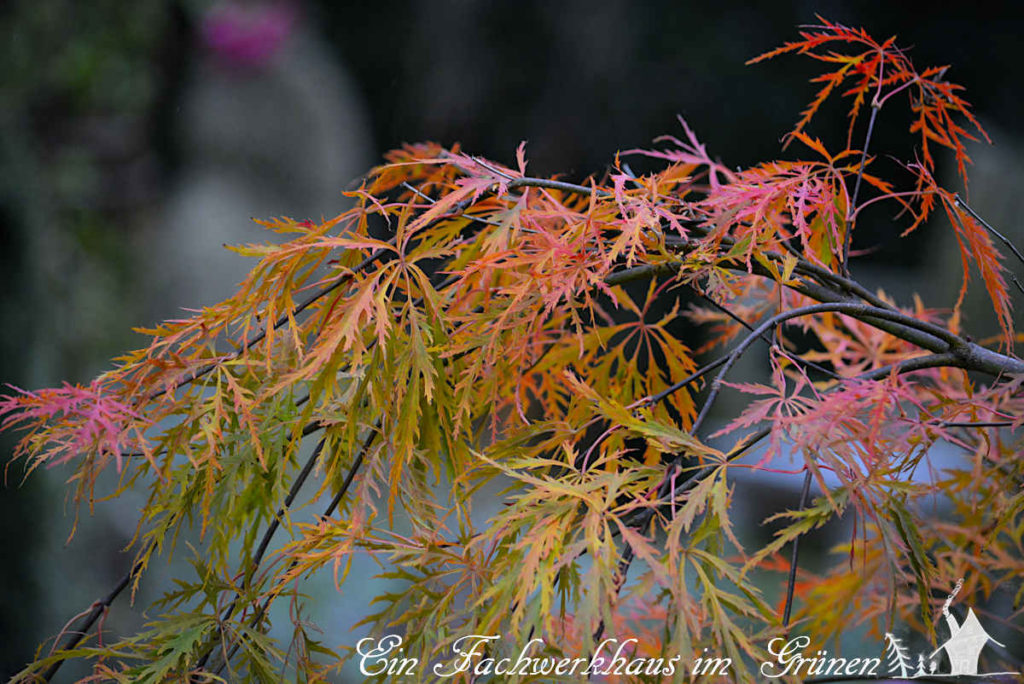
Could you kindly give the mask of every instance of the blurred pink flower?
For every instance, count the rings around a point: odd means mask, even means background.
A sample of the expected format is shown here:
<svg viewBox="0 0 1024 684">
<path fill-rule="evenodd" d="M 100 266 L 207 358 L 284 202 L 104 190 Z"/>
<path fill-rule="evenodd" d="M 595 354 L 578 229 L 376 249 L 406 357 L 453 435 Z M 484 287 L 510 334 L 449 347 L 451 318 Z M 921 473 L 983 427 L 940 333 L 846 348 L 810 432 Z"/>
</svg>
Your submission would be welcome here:
<svg viewBox="0 0 1024 684">
<path fill-rule="evenodd" d="M 259 67 L 269 62 L 286 41 L 292 30 L 297 15 L 290 3 L 278 2 L 271 4 L 245 4 L 230 1 L 219 3 L 206 13 L 203 18 L 201 31 L 204 44 L 226 63 L 236 67 Z"/>
</svg>

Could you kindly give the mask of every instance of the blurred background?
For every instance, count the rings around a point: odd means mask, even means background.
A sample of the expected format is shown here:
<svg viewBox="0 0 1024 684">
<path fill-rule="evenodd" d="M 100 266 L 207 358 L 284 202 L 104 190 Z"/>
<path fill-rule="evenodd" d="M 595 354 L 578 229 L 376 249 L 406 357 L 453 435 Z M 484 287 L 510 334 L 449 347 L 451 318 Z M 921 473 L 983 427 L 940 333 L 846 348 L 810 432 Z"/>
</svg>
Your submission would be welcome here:
<svg viewBox="0 0 1024 684">
<path fill-rule="evenodd" d="M 646 146 L 658 135 L 679 132 L 676 115 L 683 116 L 711 152 L 732 166 L 780 157 L 779 140 L 813 96 L 814 65 L 793 56 L 748 68 L 743 62 L 796 36 L 797 27 L 823 16 L 884 38 L 896 33 L 918 66 L 952 64 L 947 78 L 963 85 L 996 146 L 975 148 L 971 204 L 1006 232 L 1020 236 L 1022 167 L 1020 58 L 1024 25 L 1013 2 L 880 2 L 777 0 L 769 3 L 608 0 L 329 2 L 325 0 L 221 1 L 9 0 L 0 9 L 0 380 L 25 388 L 88 381 L 121 352 L 144 342 L 130 331 L 225 297 L 249 265 L 220 245 L 267 239 L 249 217 L 329 218 L 347 207 L 341 193 L 386 151 L 406 141 L 435 140 L 509 164 L 523 139 L 533 175 L 560 173 L 570 181 L 604 173 L 617 150 Z M 129 566 L 123 548 L 135 530 L 135 501 L 100 504 L 67 545 L 72 520 L 59 469 L 22 480 L 21 463 L 8 468 L 0 503 L 0 676 L 14 673 L 72 616 L 109 590 Z M 915 289 L 934 305 L 948 303 L 959 282 L 959 264 L 944 226 L 931 226 L 898 243 L 887 211 L 859 226 L 858 246 L 875 250 L 854 265 L 855 276 L 894 292 L 904 302 Z M 872 149 L 913 158 L 905 139 L 909 120 L 894 106 L 880 117 Z M 844 104 L 825 109 L 811 131 L 838 150 L 845 139 Z M 136 629 L 142 612 L 120 600 L 107 626 Z M 982 338 L 994 324 L 968 307 L 968 326 Z M 161 587 L 147 576 L 138 605 L 159 594 Z M 340 603 L 324 614 L 359 613 Z M 327 638 L 334 646 L 348 641 L 343 631 Z M 0 451 L 9 454 L 13 440 L 3 434 Z"/>
</svg>

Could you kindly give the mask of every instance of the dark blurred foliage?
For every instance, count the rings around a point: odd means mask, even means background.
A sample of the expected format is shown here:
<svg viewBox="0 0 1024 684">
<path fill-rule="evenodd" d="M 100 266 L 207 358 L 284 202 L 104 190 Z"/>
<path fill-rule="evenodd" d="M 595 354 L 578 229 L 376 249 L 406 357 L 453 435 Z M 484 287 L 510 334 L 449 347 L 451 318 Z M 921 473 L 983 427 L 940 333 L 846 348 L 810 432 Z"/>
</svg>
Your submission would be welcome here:
<svg viewBox="0 0 1024 684">
<path fill-rule="evenodd" d="M 0 645 L 0 676 L 18 671 L 36 647 L 36 632 L 24 626 L 36 625 L 36 609 L 46 589 L 33 575 L 31 561 L 39 544 L 39 535 L 32 533 L 34 528 L 43 524 L 48 514 L 40 511 L 44 492 L 39 482 L 33 480 L 22 485 L 21 467 L 12 467 L 6 473 L 5 483 L 8 488 L 21 487 L 17 493 L 0 492 L 0 547 L 6 550 L 0 563 Z M 0 379 L 13 378 L 18 368 L 23 367 L 31 350 L 19 342 L 19 331 L 23 331 L 30 325 L 27 313 L 20 305 L 18 294 L 24 291 L 20 284 L 25 277 L 23 264 L 19 256 L 23 253 L 22 236 L 16 231 L 5 228 L 11 225 L 9 216 L 0 213 L 0 226 L 6 226 L 0 233 L 0 313 L 3 323 L 3 332 L 0 336 Z M 15 441 L 8 435 L 0 435 L 0 454 L 10 454 Z M 1 205 L 5 210 L 9 203 L 5 202 Z"/>
<path fill-rule="evenodd" d="M 5 40 L 0 43 L 0 100 L 3 104 L 0 120 L 0 198 L 4 201 L 2 230 L 23 233 L 18 240 L 21 256 L 33 266 L 17 284 L 30 296 L 52 304 L 57 314 L 63 308 L 76 309 L 73 315 L 91 317 L 93 325 L 71 328 L 65 323 L 34 320 L 61 349 L 52 359 L 58 366 L 41 371 L 33 358 L 25 371 L 78 379 L 83 370 L 95 371 L 98 357 L 111 355 L 127 343 L 126 335 L 109 325 L 106 314 L 133 308 L 131 243 L 133 230 L 152 212 L 160 196 L 165 170 L 173 157 L 165 104 L 172 99 L 184 61 L 183 31 L 176 31 L 172 8 L 157 2 L 127 3 L 111 0 L 83 3 L 49 0 L 7 3 L 0 20 Z M 122 306 L 109 312 L 110 294 L 116 295 Z"/>
<path fill-rule="evenodd" d="M 510 163 L 519 142 L 527 139 L 531 173 L 561 173 L 573 180 L 604 173 L 617 151 L 648 145 L 657 135 L 678 132 L 675 115 L 683 115 L 711 151 L 732 166 L 780 156 L 779 140 L 812 96 L 814 66 L 794 56 L 747 68 L 743 62 L 796 36 L 796 26 L 813 21 L 816 13 L 845 24 L 862 26 L 878 38 L 897 33 L 918 64 L 953 64 L 948 78 L 965 86 L 978 114 L 1008 130 L 1018 129 L 1023 92 L 1017 87 L 1023 22 L 1014 2 L 877 2 L 782 0 L 768 3 L 649 0 L 473 2 L 468 1 L 334 2 L 318 0 L 304 9 L 359 84 L 370 112 L 377 151 L 424 138 L 460 144 L 472 152 Z M 133 269 L 133 234 L 158 204 L 176 169 L 175 120 L 182 79 L 195 49 L 195 27 L 206 2 L 22 0 L 0 4 L 0 320 L 0 380 L 21 384 L 85 379 L 130 342 L 134 285 L 144 274 Z M 44 594 L 66 591 L 63 586 L 42 586 L 33 576 L 33 549 L 44 536 L 63 537 L 64 526 L 54 533 L 40 511 L 54 509 L 36 482 L 18 490 L 19 474 L 12 469 L 0 501 L 0 548 L 7 550 L 0 566 L 0 671 L 16 671 L 57 624 L 40 624 Z M 872 147 L 911 157 L 914 151 L 903 143 L 908 122 L 886 112 Z M 842 105 L 825 110 L 811 131 L 835 148 L 843 142 Z M 906 267 L 917 263 L 921 253 L 911 241 L 878 256 Z M 887 241 L 891 228 L 882 222 L 862 226 L 862 244 Z M 85 607 L 52 598 L 67 617 Z"/>
<path fill-rule="evenodd" d="M 172 156 L 162 104 L 171 98 L 185 57 L 173 9 L 163 3 L 102 0 L 91 2 L 27 1 L 4 3 L 0 15 L 0 199 L 0 382 L 22 385 L 81 380 L 103 368 L 111 356 L 135 343 L 129 331 L 138 304 L 132 282 L 139 276 L 132 267 L 132 233 L 153 210 Z M 82 598 L 75 591 L 89 576 L 105 585 L 114 582 L 121 566 L 97 557 L 92 573 L 71 567 L 43 568 L 47 548 L 61 545 L 71 522 L 60 513 L 65 493 L 37 472 L 24 481 L 21 462 L 6 470 L 6 490 L 0 493 L 0 547 L 6 549 L 0 568 L 0 674 L 11 674 L 22 668 L 42 640 L 61 627 L 53 621 L 54 609 L 61 616 Z M 0 435 L 2 453 L 11 454 L 14 435 Z"/>
</svg>

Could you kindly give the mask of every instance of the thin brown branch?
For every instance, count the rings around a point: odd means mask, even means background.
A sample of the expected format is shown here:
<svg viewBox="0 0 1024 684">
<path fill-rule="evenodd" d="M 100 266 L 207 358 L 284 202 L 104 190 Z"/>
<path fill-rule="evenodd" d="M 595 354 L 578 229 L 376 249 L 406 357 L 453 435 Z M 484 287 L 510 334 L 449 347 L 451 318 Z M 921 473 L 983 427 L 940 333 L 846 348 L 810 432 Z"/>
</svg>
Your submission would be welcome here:
<svg viewBox="0 0 1024 684">
<path fill-rule="evenodd" d="M 814 278 L 819 282 L 805 282 L 795 285 L 788 285 L 792 290 L 821 302 L 851 302 L 850 293 L 880 309 L 898 311 L 892 305 L 869 293 L 860 286 L 852 287 L 847 284 L 854 283 L 822 269 L 822 274 L 826 274 L 840 286 L 838 290 L 822 283 L 819 277 Z M 608 284 L 619 284 L 652 278 L 664 275 L 673 275 L 678 272 L 682 264 L 677 261 L 658 264 L 650 264 L 624 269 L 609 275 L 604 281 Z M 918 331 L 900 324 L 878 319 L 865 321 L 886 332 L 933 352 L 941 352 L 947 347 L 944 343 Z M 750 273 L 773 280 L 775 276 L 759 263 L 752 263 L 750 272 L 743 264 L 726 264 L 725 267 L 743 273 Z M 779 255 L 767 253 L 765 257 L 775 261 L 782 260 Z M 692 248 L 696 243 L 687 242 L 685 246 Z M 994 361 L 995 357 L 985 356 L 989 360 Z M 995 355 L 1003 359 L 1009 358 L 1001 355 Z M 990 367 L 994 368 L 998 365 L 993 363 Z M 808 264 L 809 268 L 818 268 Z M 801 270 L 799 264 L 796 270 Z M 986 350 L 980 355 L 986 355 Z"/>
<path fill-rule="evenodd" d="M 57 652 L 73 650 L 81 642 L 93 626 L 107 610 L 117 597 L 128 587 L 141 571 L 145 564 L 144 560 L 155 545 L 151 542 L 149 548 L 138 556 L 131 567 L 108 594 L 93 603 L 91 609 L 73 632 L 69 633 L 69 637 Z M 51 680 L 66 661 L 62 659 L 55 662 L 41 675 L 42 681 L 47 682 Z"/>
<path fill-rule="evenodd" d="M 75 648 L 88 633 L 94 624 L 139 573 L 144 565 L 143 558 L 147 557 L 156 543 L 151 541 L 146 551 L 140 554 L 132 567 L 106 596 L 94 602 L 85 617 L 70 637 L 59 650 L 65 651 Z M 60 660 L 53 664 L 42 676 L 44 681 L 49 681 L 59 670 L 64 661 Z M 319 421 L 313 421 L 303 427 L 301 434 L 304 438 L 322 427 Z M 294 498 L 294 493 L 298 490 L 294 485 L 285 502 L 285 506 L 289 506 Z M 307 463 L 300 478 L 304 480 L 315 459 L 311 459 Z M 265 550 L 266 543 L 270 543 L 268 537 L 272 533 L 269 529 L 264 538 L 265 543 L 261 543 L 261 549 Z M 300 406 L 308 400 L 307 395 L 296 402 L 296 406 Z M 144 456 L 143 454 L 126 454 L 125 457 Z M 283 513 L 283 509 L 278 512 L 275 524 Z M 262 558 L 262 551 L 256 555 Z"/>
<path fill-rule="evenodd" d="M 321 517 L 326 518 L 331 516 L 349 489 L 355 477 L 361 468 L 366 455 L 379 433 L 379 422 L 367 435 L 341 486 L 325 510 Z M 257 610 L 249 624 L 249 628 L 256 628 L 262 620 L 272 601 L 272 597 L 267 597 Z M 223 661 L 212 670 L 216 676 L 226 667 L 240 647 L 240 642 L 236 641 L 228 652 Z M 197 665 L 197 669 L 202 669 L 213 652 L 211 649 Z M 297 561 L 293 559 L 289 565 L 289 570 L 295 567 Z"/>
<path fill-rule="evenodd" d="M 841 379 L 841 376 L 833 371 L 811 361 L 806 360 L 795 354 L 790 354 L 771 338 L 763 333 L 758 337 L 771 347 L 776 347 L 786 354 L 788 358 L 807 368 L 811 368 L 821 373 L 829 376 L 835 379 Z M 719 303 L 701 291 L 694 289 L 698 296 L 718 310 L 724 313 L 749 331 L 754 331 L 753 326 L 724 305 Z"/>
<path fill-rule="evenodd" d="M 890 333 L 934 352 L 944 352 L 946 345 L 956 345 L 959 353 L 971 369 L 997 375 L 1004 373 L 1024 373 L 1024 362 L 992 351 L 961 339 L 941 328 L 903 315 L 896 319 L 876 315 L 863 319 Z M 825 281 L 832 283 L 872 304 L 877 309 L 896 311 L 892 306 L 847 277 L 836 274 L 801 259 L 795 270 L 814 276 L 822 284 L 822 288 L 805 287 L 795 289 L 820 301 L 831 303 L 843 303 L 841 294 L 828 290 Z M 608 284 L 618 284 L 676 272 L 679 264 L 643 265 L 611 274 L 604 280 Z M 588 195 L 596 189 L 581 185 L 530 177 L 523 177 L 512 180 L 508 185 L 547 187 Z M 863 152 L 866 155 L 878 107 L 873 107 L 871 121 Z M 909 332 L 907 328 L 939 338 L 937 344 L 920 335 Z M 859 189 L 859 181 L 852 197 L 856 199 Z M 863 173 L 863 161 L 858 176 L 860 182 Z M 608 192 L 599 190 L 599 196 L 609 196 Z M 689 241 L 683 239 L 684 246 L 690 246 Z M 768 258 L 782 257 L 768 253 Z M 848 228 L 847 237 L 853 232 Z"/>
<path fill-rule="evenodd" d="M 264 534 L 256 554 L 250 562 L 250 568 L 246 575 L 247 583 L 253 578 L 273 536 L 279 526 L 281 520 L 312 470 L 324 445 L 325 439 L 320 440 L 290 490 L 282 506 Z M 328 507 L 323 517 L 331 515 L 347 491 L 355 475 L 360 469 L 365 455 L 379 431 L 379 421 L 366 439 L 355 460 L 344 482 Z M 220 621 L 226 622 L 234 612 L 241 597 L 237 593 Z M 215 672 L 219 673 L 240 646 L 236 643 Z M 197 668 L 202 669 L 207 663 L 213 652 L 212 648 L 198 661 Z M 263 611 L 259 609 L 251 627 L 255 627 L 262 618 Z M 437 287 L 442 287 L 454 281 L 455 276 L 448 276 Z M 319 422 L 313 422 L 303 431 L 303 436 L 307 435 L 306 429 L 312 431 L 311 426 L 316 425 L 319 429 Z M 422 303 L 422 296 L 412 301 L 414 307 Z"/>
<path fill-rule="evenodd" d="M 849 255 L 852 242 L 852 236 L 856 221 L 856 213 L 857 201 L 862 182 L 868 154 L 868 149 L 877 115 L 881 107 L 880 101 L 876 98 L 872 103 L 870 116 L 858 170 L 853 194 L 850 201 L 850 213 L 848 217 L 844 239 L 841 266 L 842 273 L 845 277 L 850 277 L 849 262 Z"/>
<path fill-rule="evenodd" d="M 764 321 L 747 336 L 730 354 L 712 385 L 711 391 L 692 427 L 692 432 L 696 433 L 709 413 L 720 391 L 721 383 L 725 376 L 742 355 L 761 335 L 776 325 L 803 316 L 830 312 L 843 313 L 860 319 L 875 317 L 900 323 L 909 327 L 918 329 L 943 341 L 952 349 L 967 342 L 946 330 L 927 322 L 921 321 L 903 313 L 880 309 L 859 303 L 838 302 L 817 304 L 801 307 L 780 313 Z"/>
<path fill-rule="evenodd" d="M 727 362 L 729 356 L 724 356 L 703 366 L 686 377 L 674 383 L 660 392 L 653 395 L 646 399 L 643 403 L 650 405 L 657 404 L 670 395 L 697 380 L 712 371 L 722 366 Z"/>
<path fill-rule="evenodd" d="M 789 626 L 794 595 L 799 555 L 799 544 L 802 535 L 798 535 L 793 539 L 792 546 L 791 561 L 787 581 L 786 595 L 782 623 L 784 629 Z M 798 511 L 806 508 L 809 494 L 812 476 L 811 470 L 807 469 L 805 474 Z"/>
<path fill-rule="evenodd" d="M 529 177 L 520 177 L 509 182 L 507 186 L 510 190 L 521 187 L 534 187 L 559 190 L 579 194 L 589 195 L 596 189 L 590 187 L 561 181 Z M 611 197 L 612 194 L 599 188 L 595 191 L 598 197 Z"/>
<path fill-rule="evenodd" d="M 248 563 L 249 567 L 245 575 L 243 586 L 248 585 L 254 577 L 272 538 L 279 527 L 281 521 L 294 501 L 320 456 L 326 441 L 326 436 L 318 441 L 316 446 L 293 483 L 282 505 L 268 526 L 254 555 Z M 237 592 L 221 617 L 221 622 L 226 623 L 237 608 L 242 595 Z M 212 646 L 198 661 L 196 668 L 200 669 L 204 667 L 213 651 Z"/>
<path fill-rule="evenodd" d="M 958 206 L 968 212 L 970 216 L 1004 244 L 1023 264 L 1024 262 L 1024 256 L 1012 242 L 1007 237 L 997 230 L 978 214 L 965 202 L 961 199 L 959 195 L 955 195 L 955 201 Z M 1012 281 L 1019 290 L 1024 294 L 1024 286 L 1013 272 L 1008 272 Z"/>
<path fill-rule="evenodd" d="M 969 213 L 968 214 L 988 231 L 1000 240 L 1008 248 L 1009 248 L 1021 263 L 1024 264 L 1024 254 L 1004 235 L 992 226 L 984 219 L 969 205 L 957 194 L 954 198 L 957 205 Z"/>
</svg>

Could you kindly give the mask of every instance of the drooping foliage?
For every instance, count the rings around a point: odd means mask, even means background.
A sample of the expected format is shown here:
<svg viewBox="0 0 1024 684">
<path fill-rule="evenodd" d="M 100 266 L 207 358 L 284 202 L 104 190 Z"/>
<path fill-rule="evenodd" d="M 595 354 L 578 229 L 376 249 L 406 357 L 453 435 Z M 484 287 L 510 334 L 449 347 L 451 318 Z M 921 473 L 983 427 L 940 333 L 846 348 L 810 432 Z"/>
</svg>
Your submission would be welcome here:
<svg viewBox="0 0 1024 684">
<path fill-rule="evenodd" d="M 430 143 L 393 151 L 351 195 L 354 208 L 322 224 L 278 218 L 262 224 L 288 240 L 235 248 L 256 264 L 233 298 L 142 333 L 152 339 L 87 386 L 11 392 L 0 403 L 4 428 L 25 430 L 15 456 L 37 465 L 70 467 L 78 504 L 131 490 L 146 492 L 126 586 L 145 581 L 154 559 L 182 550 L 178 535 L 198 534 L 194 576 L 180 578 L 143 633 L 70 640 L 26 669 L 24 679 L 39 677 L 69 658 L 88 658 L 99 677 L 135 682 L 214 677 L 312 681 L 336 670 L 352 644 L 322 643 L 303 615 L 303 578 L 325 571 L 344 587 L 354 556 L 371 553 L 402 589 L 381 596 L 367 621 L 377 633 L 405 634 L 404 655 L 425 663 L 445 656 L 460 635 L 503 635 L 498 649 L 515 649 L 539 636 L 550 653 L 581 657 L 607 637 L 639 637 L 638 657 L 715 652 L 732 658 L 738 679 L 791 620 L 820 644 L 854 622 L 866 622 L 880 638 L 895 620 L 933 634 L 936 606 L 959 577 L 980 598 L 1017 584 L 1024 568 L 1019 428 L 1024 424 L 1024 362 L 1017 358 L 1006 267 L 987 226 L 956 193 L 935 181 L 936 146 L 950 149 L 964 182 L 969 161 L 964 141 L 986 136 L 944 68 L 918 69 L 897 45 L 824 20 L 766 57 L 799 52 L 824 63 L 823 86 L 787 137 L 804 158 L 775 160 L 737 171 L 715 160 L 688 125 L 650 150 L 632 150 L 659 169 L 639 176 L 618 155 L 607 174 L 577 183 L 529 176 L 524 145 L 509 166 Z M 995 350 L 974 342 L 960 330 L 960 299 L 945 310 L 895 301 L 850 277 L 850 239 L 862 209 L 878 202 L 892 205 L 896 231 L 909 232 L 942 206 L 962 252 L 964 291 L 972 268 L 978 270 L 1003 329 Z M 815 495 L 776 516 L 779 532 L 762 548 L 743 540 L 732 522 L 734 500 L 758 496 L 734 474 L 790 453 Z M 869 146 L 876 115 L 899 105 L 912 110 L 920 155 L 886 176 Z M 823 574 L 792 568 L 786 545 L 839 516 L 855 520 L 855 532 Z M 846 146 L 834 151 L 808 132 L 820 105 L 833 94 L 852 98 Z M 270 604 L 293 601 L 294 641 L 276 644 L 266 636 Z M 743 354 L 765 356 L 771 381 L 755 384 L 730 373 Z M 928 469 L 934 446 L 962 451 L 962 468 Z M 723 392 L 738 393 L 747 408 L 708 418 Z M 681 328 L 700 326 L 709 341 L 696 351 L 679 338 Z M 796 589 L 792 605 L 764 583 L 773 576 Z M 74 628 L 84 633 L 109 606 L 101 601 Z M 117 471 L 113 492 L 102 490 L 109 469 Z"/>
</svg>

